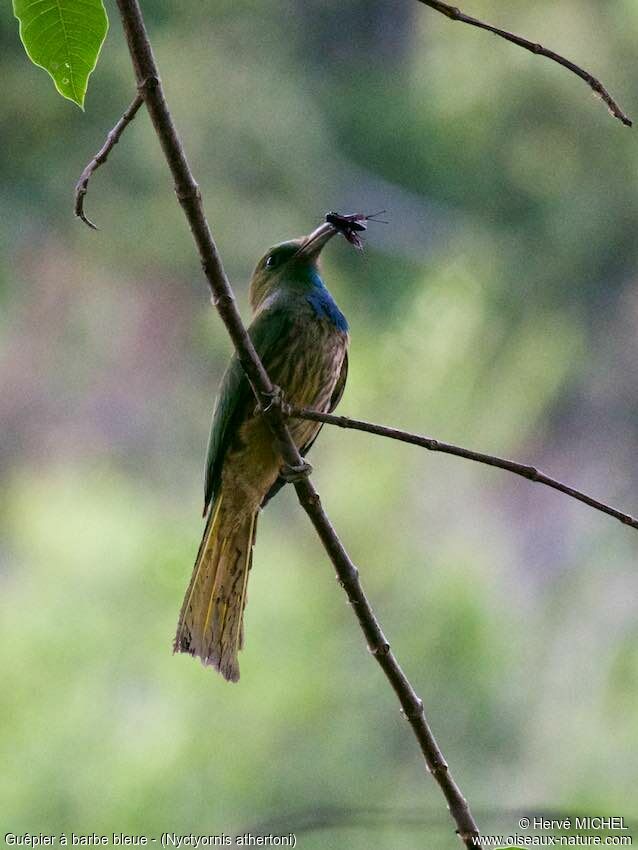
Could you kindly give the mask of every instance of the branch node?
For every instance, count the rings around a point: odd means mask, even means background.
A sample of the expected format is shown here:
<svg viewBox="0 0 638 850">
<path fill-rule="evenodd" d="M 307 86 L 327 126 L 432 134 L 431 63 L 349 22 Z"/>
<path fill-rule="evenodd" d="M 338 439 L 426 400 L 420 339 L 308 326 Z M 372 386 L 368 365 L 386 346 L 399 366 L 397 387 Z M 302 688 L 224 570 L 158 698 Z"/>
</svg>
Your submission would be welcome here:
<svg viewBox="0 0 638 850">
<path fill-rule="evenodd" d="M 388 655 L 390 651 L 390 643 L 384 642 L 376 646 L 368 646 L 368 650 L 372 655 L 376 657 Z"/>
<path fill-rule="evenodd" d="M 431 774 L 435 777 L 440 776 L 444 774 L 449 772 L 449 766 L 445 760 L 441 760 L 430 765 L 428 765 L 428 769 Z"/>
<path fill-rule="evenodd" d="M 160 87 L 161 81 L 159 77 L 155 75 L 149 75 L 139 82 L 137 86 L 138 90 L 141 94 L 146 94 Z"/>
<path fill-rule="evenodd" d="M 401 709 L 401 711 L 405 718 L 409 721 L 414 721 L 420 719 L 424 714 L 424 705 L 422 699 L 417 699 L 414 705 L 414 708 L 409 710 Z M 434 772 L 431 766 L 429 771 Z M 446 767 L 447 770 L 447 764 Z"/>
<path fill-rule="evenodd" d="M 195 181 L 191 185 L 184 189 L 175 186 L 175 193 L 181 205 L 193 200 L 201 202 L 201 192 L 199 186 Z"/>
<path fill-rule="evenodd" d="M 223 293 L 221 294 L 216 294 L 211 296 L 211 304 L 217 309 L 222 303 L 229 306 L 234 303 L 235 299 L 234 295 L 231 293 Z M 203 262 L 204 270 L 206 271 L 205 261 Z"/>
</svg>

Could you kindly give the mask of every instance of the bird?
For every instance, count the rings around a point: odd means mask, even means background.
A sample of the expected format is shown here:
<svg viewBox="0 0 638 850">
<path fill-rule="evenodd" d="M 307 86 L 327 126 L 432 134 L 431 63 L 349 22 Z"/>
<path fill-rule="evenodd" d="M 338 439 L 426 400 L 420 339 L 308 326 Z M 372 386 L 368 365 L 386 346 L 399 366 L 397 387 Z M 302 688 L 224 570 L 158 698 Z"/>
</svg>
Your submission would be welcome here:
<svg viewBox="0 0 638 850">
<path fill-rule="evenodd" d="M 238 654 L 244 643 L 243 617 L 259 512 L 286 482 L 282 458 L 236 353 L 223 375 L 213 412 L 206 459 L 204 514 L 207 522 L 181 609 L 173 649 L 199 658 L 205 666 L 214 667 L 227 681 L 236 682 L 240 677 Z M 247 331 L 274 387 L 287 404 L 331 413 L 343 396 L 348 370 L 349 325 L 322 279 L 319 263 L 321 251 L 330 239 L 344 230 L 326 221 L 307 236 L 278 243 L 263 255 L 255 267 L 248 292 L 253 319 Z M 289 431 L 301 455 L 305 457 L 317 437 L 322 424 L 300 419 L 288 419 Z"/>
</svg>

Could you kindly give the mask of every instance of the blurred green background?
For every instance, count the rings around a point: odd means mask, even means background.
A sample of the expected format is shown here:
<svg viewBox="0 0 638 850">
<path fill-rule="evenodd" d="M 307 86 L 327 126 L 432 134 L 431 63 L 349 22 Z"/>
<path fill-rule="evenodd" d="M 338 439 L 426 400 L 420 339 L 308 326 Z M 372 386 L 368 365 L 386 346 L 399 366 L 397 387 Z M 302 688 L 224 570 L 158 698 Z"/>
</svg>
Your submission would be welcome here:
<svg viewBox="0 0 638 850">
<path fill-rule="evenodd" d="M 447 814 L 381 672 L 372 661 L 316 535 L 287 487 L 262 517 L 250 585 L 241 683 L 233 687 L 189 658 L 170 655 L 174 627 L 201 533 L 203 458 L 215 388 L 231 350 L 210 302 L 191 239 L 146 114 L 140 114 L 91 185 L 85 208 L 102 230 L 90 233 L 72 215 L 72 191 L 79 174 L 133 95 L 133 78 L 114 5 L 108 2 L 111 28 L 82 113 L 57 95 L 47 75 L 27 62 L 8 3 L 0 6 L 0 176 L 0 469 L 1 707 L 0 825 L 3 831 L 235 833 L 261 824 L 297 835 L 301 848 L 457 847 Z M 638 151 L 635 134 L 614 121 L 582 82 L 558 67 L 407 0 L 171 3 L 143 3 L 166 91 L 245 317 L 247 282 L 256 258 L 272 243 L 307 232 L 330 210 L 388 210 L 389 225 L 371 227 L 363 256 L 342 241 L 325 252 L 325 278 L 352 325 L 351 372 L 341 411 L 527 461 L 630 512 L 638 512 L 638 287 Z M 485 832 L 514 832 L 520 807 L 637 818 L 638 654 L 636 532 L 557 494 L 500 472 L 360 434 L 325 429 L 311 456 L 324 504 L 356 563 L 388 637 L 419 693 L 441 745 Z M 599 74 L 629 113 L 638 119 L 638 8 L 627 0 L 475 1 L 465 10 L 545 43 Z"/>
</svg>

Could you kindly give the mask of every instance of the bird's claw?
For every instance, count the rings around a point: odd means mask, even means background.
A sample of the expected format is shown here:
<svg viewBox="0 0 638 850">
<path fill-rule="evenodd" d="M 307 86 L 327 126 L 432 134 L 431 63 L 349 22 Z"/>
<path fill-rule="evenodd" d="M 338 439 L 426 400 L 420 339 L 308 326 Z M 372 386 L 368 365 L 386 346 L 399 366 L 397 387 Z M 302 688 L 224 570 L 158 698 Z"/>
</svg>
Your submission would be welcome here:
<svg viewBox="0 0 638 850">
<path fill-rule="evenodd" d="M 262 392 L 262 402 L 256 406 L 255 413 L 265 414 L 274 408 L 279 408 L 284 416 L 288 415 L 291 408 L 291 406 L 285 402 L 282 389 L 278 385 L 273 385 L 272 391 L 268 392 Z"/>
<path fill-rule="evenodd" d="M 269 392 L 262 392 L 262 396 L 266 403 L 262 401 L 261 406 L 261 413 L 268 413 L 272 408 L 281 406 L 283 397 L 283 393 L 280 387 L 274 384 L 272 390 Z"/>
<path fill-rule="evenodd" d="M 283 466 L 280 472 L 281 477 L 288 483 L 295 483 L 309 476 L 313 472 L 313 467 L 305 461 L 298 465 L 287 465 Z"/>
</svg>

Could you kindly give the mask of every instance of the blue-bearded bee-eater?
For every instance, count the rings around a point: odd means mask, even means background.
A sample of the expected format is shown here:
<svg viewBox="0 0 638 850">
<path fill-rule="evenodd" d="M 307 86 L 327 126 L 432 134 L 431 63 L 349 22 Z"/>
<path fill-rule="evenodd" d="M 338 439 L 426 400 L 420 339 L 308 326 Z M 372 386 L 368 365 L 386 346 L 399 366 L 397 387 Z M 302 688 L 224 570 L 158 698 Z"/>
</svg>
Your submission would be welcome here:
<svg viewBox="0 0 638 850">
<path fill-rule="evenodd" d="M 238 358 L 234 354 L 224 374 L 214 410 L 206 460 L 204 511 L 207 521 L 190 582 L 182 605 L 173 651 L 190 653 L 220 672 L 229 681 L 239 680 L 238 652 L 243 645 L 243 615 L 259 510 L 283 486 L 282 459 Z M 273 384 L 280 388 L 287 404 L 332 412 L 343 394 L 347 374 L 348 324 L 322 280 L 317 262 L 324 245 L 339 231 L 348 238 L 352 225 L 339 225 L 339 215 L 333 214 L 336 222 L 323 224 L 306 237 L 284 242 L 270 249 L 259 261 L 251 279 L 249 295 L 253 318 L 248 332 Z M 302 457 L 310 450 L 321 424 L 293 418 L 287 424 Z"/>
</svg>

